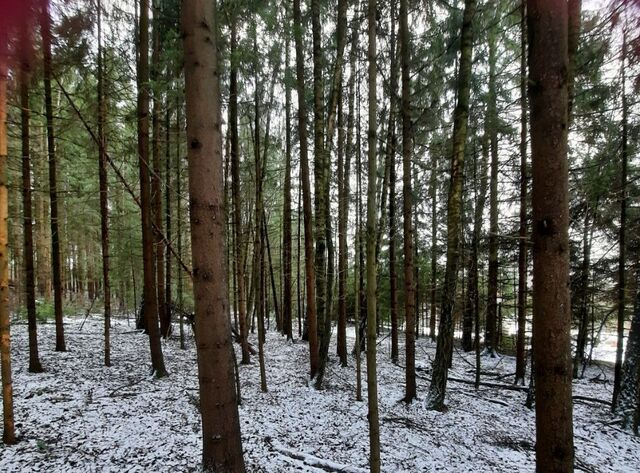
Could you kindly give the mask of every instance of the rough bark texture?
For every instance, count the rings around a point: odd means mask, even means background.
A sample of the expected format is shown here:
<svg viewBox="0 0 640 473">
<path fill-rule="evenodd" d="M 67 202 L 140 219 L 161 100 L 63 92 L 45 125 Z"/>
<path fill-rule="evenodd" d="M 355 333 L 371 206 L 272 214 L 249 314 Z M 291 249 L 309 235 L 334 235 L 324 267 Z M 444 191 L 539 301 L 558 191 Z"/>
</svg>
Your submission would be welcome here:
<svg viewBox="0 0 640 473">
<path fill-rule="evenodd" d="M 625 359 L 622 370 L 620 391 L 615 409 L 616 413 L 622 417 L 622 426 L 626 428 L 632 425 L 637 432 L 637 424 L 634 419 L 637 413 L 640 409 L 640 290 L 636 289 L 636 293 L 633 316 L 625 353 Z"/>
<path fill-rule="evenodd" d="M 488 36 L 489 64 L 489 78 L 486 128 L 487 126 L 491 150 L 490 177 L 490 210 L 489 243 L 488 279 L 487 294 L 487 309 L 485 333 L 485 354 L 495 358 L 498 338 L 497 312 L 498 276 L 498 155 L 497 116 L 496 103 L 497 99 L 496 84 L 496 63 L 497 59 L 496 42 L 496 20 L 495 16 L 489 19 L 493 24 L 489 27 Z"/>
<path fill-rule="evenodd" d="M 190 0 L 182 3 L 182 26 L 183 30 L 189 179 L 191 237 L 193 252 L 193 275 L 198 365 L 203 436 L 203 467 L 204 471 L 245 472 L 235 385 L 230 322 L 228 316 L 227 276 L 219 271 L 225 265 L 225 235 L 220 97 L 216 45 L 217 37 L 214 19 L 215 0 Z"/>
<path fill-rule="evenodd" d="M 154 240 L 157 301 L 161 336 L 165 338 L 170 334 L 170 313 L 167 309 L 166 305 L 164 284 L 165 280 L 164 253 L 165 253 L 163 233 L 162 190 L 160 140 L 161 142 L 160 115 L 162 106 L 161 94 L 157 83 L 160 78 L 159 68 L 160 56 L 160 28 L 159 11 L 157 0 L 152 0 L 154 13 L 153 26 L 151 73 L 151 84 L 153 84 L 152 103 L 152 160 L 153 172 L 151 176 L 152 210 L 154 225 Z"/>
<path fill-rule="evenodd" d="M 411 402 L 416 396 L 415 353 L 415 336 L 416 318 L 414 276 L 414 260 L 412 217 L 412 178 L 411 165 L 412 143 L 412 128 L 410 112 L 411 105 L 410 98 L 410 48 L 408 21 L 407 0 L 400 0 L 400 28 L 399 32 L 400 40 L 401 62 L 402 102 L 402 123 L 403 201 L 404 279 L 405 303 L 406 361 L 405 402 Z"/>
<path fill-rule="evenodd" d="M 282 263 L 283 269 L 282 273 L 283 293 L 282 302 L 283 318 L 282 331 L 288 340 L 292 340 L 292 262 L 291 193 L 291 160 L 292 156 L 291 117 L 290 57 L 290 23 L 288 18 L 287 21 L 285 55 L 285 78 L 284 82 L 285 92 L 285 170 L 283 190 L 283 220 Z"/>
<path fill-rule="evenodd" d="M 23 53 L 20 63 L 19 77 L 21 112 L 21 135 L 22 169 L 23 224 L 23 242 L 25 274 L 25 287 L 28 323 L 29 347 L 29 371 L 33 373 L 43 372 L 43 369 L 39 359 L 36 320 L 35 285 L 34 272 L 33 237 L 32 206 L 30 150 L 30 135 L 29 122 L 30 118 L 29 95 L 30 67 L 28 59 L 29 49 L 26 28 L 21 33 L 21 49 Z"/>
<path fill-rule="evenodd" d="M 9 269 L 8 238 L 8 197 L 7 174 L 7 119 L 6 115 L 7 93 L 7 68 L 5 62 L 5 58 L 0 50 L 0 369 L 2 384 L 3 416 L 3 429 L 2 442 L 8 445 L 16 442 L 13 406 L 13 394 L 11 360 L 10 318 L 9 303 Z M 4 40 L 4 33 L 0 33 L 0 41 Z"/>
<path fill-rule="evenodd" d="M 232 182 L 232 194 L 233 222 L 235 234 L 235 261 L 238 301 L 238 311 L 241 351 L 241 364 L 250 364 L 250 353 L 247 339 L 248 335 L 245 266 L 244 240 L 242 228 L 242 206 L 240 192 L 239 147 L 238 124 L 238 109 L 237 60 L 235 53 L 237 45 L 237 13 L 231 12 L 230 56 L 231 60 L 230 69 L 230 84 L 228 117 L 230 137 L 230 151 Z"/>
<path fill-rule="evenodd" d="M 443 410 L 448 373 L 453 349 L 453 312 L 455 301 L 457 277 L 460 257 L 460 241 L 462 226 L 462 196 L 464 159 L 468 120 L 473 40 L 472 22 L 476 9 L 476 0 L 465 0 L 465 4 L 461 34 L 461 50 L 457 89 L 457 104 L 454 113 L 453 146 L 451 158 L 451 174 L 448 200 L 447 231 L 447 255 L 442 305 L 437 342 L 436 355 L 433 366 L 433 374 L 427 401 L 428 408 L 438 410 Z"/>
<path fill-rule="evenodd" d="M 526 333 L 527 270 L 527 240 L 528 236 L 527 223 L 527 196 L 528 192 L 527 163 L 527 141 L 528 137 L 527 118 L 527 82 L 526 55 L 527 47 L 526 38 L 527 34 L 526 27 L 526 2 L 522 0 L 520 9 L 521 49 L 520 72 L 520 106 L 521 110 L 520 121 L 520 195 L 519 224 L 518 261 L 518 289 L 517 326 L 515 383 L 524 385 L 526 370 L 526 355 L 525 351 Z"/>
<path fill-rule="evenodd" d="M 160 332 L 158 324 L 158 303 L 156 289 L 156 275 L 154 265 L 154 236 L 152 222 L 152 206 L 149 163 L 149 82 L 148 39 L 149 19 L 148 15 L 149 5 L 148 0 L 140 0 L 139 42 L 138 83 L 138 146 L 140 185 L 140 192 L 143 257 L 143 289 L 144 313 L 150 344 L 152 368 L 156 377 L 162 377 L 167 375 L 160 340 Z"/>
<path fill-rule="evenodd" d="M 369 88 L 368 105 L 369 112 L 368 121 L 368 178 L 367 201 L 366 245 L 367 319 L 367 378 L 368 400 L 368 413 L 370 448 L 370 472 L 379 473 L 381 469 L 380 460 L 380 440 L 378 410 L 377 383 L 376 342 L 376 257 L 375 253 L 376 241 L 376 178 L 377 166 L 376 161 L 377 113 L 376 84 L 377 75 L 376 62 L 376 0 L 368 0 L 368 9 L 367 13 L 368 23 L 368 84 Z"/>
<path fill-rule="evenodd" d="M 620 223 L 618 237 L 619 254 L 618 263 L 617 306 L 617 344 L 612 405 L 615 410 L 620 388 L 622 375 L 625 310 L 626 273 L 625 269 L 626 259 L 626 236 L 627 202 L 628 146 L 628 108 L 626 94 L 626 75 L 625 70 L 626 48 L 626 29 L 623 33 L 621 77 L 622 75 L 622 125 L 621 148 Z"/>
<path fill-rule="evenodd" d="M 533 240 L 533 341 L 536 410 L 536 462 L 538 471 L 573 472 L 573 442 L 571 376 L 571 318 L 569 288 L 569 276 L 567 126 L 568 111 L 567 96 L 567 3 L 553 0 L 528 0 L 529 66 L 529 94 L 531 109 Z"/>
<path fill-rule="evenodd" d="M 105 132 L 106 108 L 104 92 L 103 57 L 101 34 L 101 1 L 98 0 L 98 113 L 99 166 L 100 205 L 101 225 L 101 239 L 104 304 L 104 342 L 105 346 L 104 361 L 105 366 L 110 366 L 110 332 L 111 300 L 109 276 L 109 225 L 107 165 L 107 159 L 105 150 L 106 144 Z M 53 238 L 53 216 L 52 218 L 52 242 Z M 53 197 L 52 199 L 52 217 L 53 215 Z M 55 271 L 54 273 L 54 290 L 55 288 Z"/>
<path fill-rule="evenodd" d="M 296 56 L 296 75 L 298 102 L 298 124 L 301 174 L 301 180 L 303 199 L 304 239 L 306 283 L 307 316 L 310 357 L 310 377 L 312 378 L 316 375 L 319 364 L 319 358 L 316 303 L 315 290 L 315 273 L 313 255 L 313 230 L 308 156 L 307 125 L 304 79 L 304 53 L 302 37 L 302 18 L 300 0 L 293 0 L 294 16 L 294 32 Z"/>
</svg>

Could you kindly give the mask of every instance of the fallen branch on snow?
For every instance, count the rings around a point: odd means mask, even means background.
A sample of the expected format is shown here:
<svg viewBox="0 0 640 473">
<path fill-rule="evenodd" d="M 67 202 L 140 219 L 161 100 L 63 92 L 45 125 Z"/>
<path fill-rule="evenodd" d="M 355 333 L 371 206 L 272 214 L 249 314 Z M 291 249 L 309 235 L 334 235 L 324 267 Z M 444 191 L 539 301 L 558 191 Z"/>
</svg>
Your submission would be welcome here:
<svg viewBox="0 0 640 473">
<path fill-rule="evenodd" d="M 352 466 L 339 464 L 331 461 L 322 459 L 306 453 L 296 451 L 273 444 L 270 438 L 266 438 L 265 441 L 271 449 L 281 454 L 297 460 L 302 461 L 305 465 L 333 473 L 368 473 L 368 470 L 366 470 Z"/>
</svg>

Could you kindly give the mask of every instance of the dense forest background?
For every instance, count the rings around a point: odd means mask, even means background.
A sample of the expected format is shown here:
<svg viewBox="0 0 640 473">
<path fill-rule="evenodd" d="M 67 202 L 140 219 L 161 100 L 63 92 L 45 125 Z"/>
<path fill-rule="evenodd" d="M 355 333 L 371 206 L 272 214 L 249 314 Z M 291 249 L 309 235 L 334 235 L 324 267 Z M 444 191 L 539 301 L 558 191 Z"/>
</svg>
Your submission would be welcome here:
<svg viewBox="0 0 640 473">
<path fill-rule="evenodd" d="M 525 5 L 515 1 L 406 1 L 374 2 L 338 0 L 292 2 L 218 0 L 215 18 L 223 164 L 224 265 L 205 277 L 226 281 L 233 338 L 240 346 L 239 365 L 259 358 L 261 389 L 268 391 L 264 354 L 265 330 L 309 342 L 310 377 L 321 390 L 329 364 L 347 365 L 366 348 L 368 381 L 375 382 L 376 340 L 390 340 L 389 357 L 405 369 L 405 402 L 427 394 L 416 392 L 416 337 L 438 341 L 428 398 L 429 407 L 442 411 L 452 349 L 472 353 L 477 387 L 486 361 L 505 355 L 516 357 L 515 372 L 506 380 L 534 391 L 531 372 L 532 316 L 532 234 L 541 230 L 533 225 L 528 57 L 529 40 Z M 48 369 L 37 353 L 36 325 L 56 322 L 56 349 L 65 350 L 63 319 L 105 312 L 105 364 L 110 365 L 109 317 L 128 317 L 153 338 L 178 337 L 183 348 L 197 309 L 194 288 L 202 274 L 194 270 L 191 232 L 188 153 L 196 146 L 187 137 L 183 43 L 179 1 L 53 0 L 8 41 L 13 49 L 6 81 L 9 293 L 13 324 L 29 321 L 30 370 Z M 624 426 L 638 427 L 640 416 L 640 255 L 637 164 L 640 25 L 636 1 L 610 2 L 568 1 L 568 244 L 572 378 L 581 379 L 594 359 L 614 367 L 610 405 Z M 160 344 L 150 343 L 155 375 L 165 375 Z M 616 347 L 603 361 L 598 351 L 612 340 Z"/>
</svg>

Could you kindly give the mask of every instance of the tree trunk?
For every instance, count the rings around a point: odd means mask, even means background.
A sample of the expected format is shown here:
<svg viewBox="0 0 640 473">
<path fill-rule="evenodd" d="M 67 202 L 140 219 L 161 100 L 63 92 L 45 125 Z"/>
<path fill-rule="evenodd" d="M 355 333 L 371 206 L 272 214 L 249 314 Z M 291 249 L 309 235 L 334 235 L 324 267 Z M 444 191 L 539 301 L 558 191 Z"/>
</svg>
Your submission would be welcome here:
<svg viewBox="0 0 640 473">
<path fill-rule="evenodd" d="M 536 462 L 538 471 L 573 472 L 573 440 L 571 378 L 571 318 L 569 288 L 569 276 L 567 126 L 568 105 L 567 100 L 567 3 L 550 0 L 529 0 L 527 4 L 528 11 L 529 53 L 529 95 L 531 107 L 531 133 L 533 189 L 532 193 L 533 213 L 533 339 L 536 410 Z"/>
<path fill-rule="evenodd" d="M 306 282 L 307 316 L 309 339 L 310 361 L 310 378 L 315 377 L 319 364 L 319 359 L 315 286 L 315 273 L 313 255 L 313 238 L 311 200 L 308 155 L 306 106 L 304 80 L 304 57 L 302 35 L 302 18 L 300 0 L 293 0 L 294 12 L 294 32 L 296 55 L 296 75 L 298 102 L 298 124 L 301 174 L 303 201 L 305 262 Z"/>
<path fill-rule="evenodd" d="M 410 86 L 410 45 L 408 23 L 408 0 L 400 0 L 400 25 L 402 96 L 402 144 L 403 166 L 403 217 L 405 306 L 406 358 L 405 402 L 410 403 L 416 396 L 415 355 L 415 331 L 416 321 L 414 275 L 414 258 L 412 216 L 413 207 L 412 200 L 411 160 L 412 150 L 412 136 Z M 393 175 L 392 180 L 396 180 Z"/>
<path fill-rule="evenodd" d="M 33 244 L 32 200 L 31 187 L 30 142 L 30 116 L 29 95 L 30 65 L 28 61 L 29 50 L 26 27 L 21 34 L 21 47 L 23 54 L 21 58 L 19 75 L 21 110 L 22 174 L 23 222 L 25 281 L 29 342 L 29 372 L 38 373 L 44 371 L 39 359 L 37 334 Z"/>
<path fill-rule="evenodd" d="M 244 261 L 245 257 L 244 250 L 244 241 L 242 227 L 242 206 L 240 194 L 239 149 L 238 124 L 238 91 L 237 80 L 238 70 L 236 54 L 237 42 L 237 13 L 232 10 L 230 22 L 231 33 L 230 38 L 230 84 L 228 118 L 230 135 L 230 149 L 232 184 L 233 223 L 236 237 L 235 242 L 236 275 L 237 283 L 241 351 L 241 364 L 250 364 L 250 354 L 248 342 L 247 299 L 246 294 L 246 285 Z"/>
<path fill-rule="evenodd" d="M 627 183 L 628 153 L 628 107 L 626 93 L 626 74 L 625 70 L 626 50 L 626 28 L 623 34 L 621 75 L 622 79 L 622 125 L 621 148 L 621 175 L 620 222 L 618 240 L 619 251 L 618 268 L 617 306 L 617 344 L 612 406 L 615 409 L 620 389 L 621 381 L 623 357 L 623 349 L 625 314 L 625 293 L 626 287 L 625 283 L 626 273 L 625 269 L 626 257 Z"/>
<path fill-rule="evenodd" d="M 438 153 L 432 153 L 431 160 L 432 161 L 429 192 L 431 201 L 431 248 L 430 301 L 429 332 L 429 336 L 432 342 L 436 340 L 436 315 L 437 275 L 437 233 L 438 229 L 437 218 L 437 182 L 438 168 L 437 170 L 438 157 Z"/>
<path fill-rule="evenodd" d="M 488 36 L 489 78 L 487 112 L 487 125 L 491 151 L 490 174 L 490 215 L 489 238 L 489 250 L 487 300 L 487 309 L 485 333 L 485 346 L 484 353 L 492 358 L 496 356 L 498 337 L 497 321 L 498 269 L 498 168 L 499 164 L 498 152 L 497 117 L 496 103 L 497 99 L 496 84 L 496 65 L 497 57 L 496 34 L 497 20 L 495 16 L 489 19 L 493 24 L 489 27 Z"/>
<path fill-rule="evenodd" d="M 516 364 L 515 383 L 524 385 L 526 370 L 526 354 L 525 350 L 526 334 L 527 276 L 527 240 L 528 236 L 527 227 L 527 195 L 528 191 L 527 176 L 527 78 L 526 60 L 527 56 L 526 2 L 522 1 L 520 8 L 521 17 L 520 21 L 521 45 L 520 76 L 520 106 L 521 110 L 520 131 L 520 191 L 518 261 L 518 296 L 517 319 Z"/>
<path fill-rule="evenodd" d="M 191 206 L 191 231 L 196 332 L 203 439 L 203 471 L 245 472 L 243 460 L 236 390 L 234 383 L 234 367 L 228 305 L 227 276 L 218 270 L 224 267 L 225 222 L 221 217 L 224 213 L 223 176 L 220 92 L 218 78 L 215 14 L 215 1 L 194 0 L 183 3 L 182 9 L 189 172 L 189 190 Z"/>
<path fill-rule="evenodd" d="M 153 171 L 151 175 L 152 211 L 155 231 L 154 232 L 155 263 L 158 315 L 160 323 L 160 333 L 163 338 L 169 337 L 171 328 L 170 319 L 170 313 L 167 309 L 165 297 L 165 271 L 163 229 L 162 194 L 161 181 L 162 183 L 160 156 L 160 142 L 161 138 L 160 117 L 162 105 L 160 89 L 158 83 L 160 76 L 160 38 L 160 32 L 161 24 L 159 18 L 160 13 L 157 0 L 151 0 L 154 13 L 153 18 L 152 57 L 151 65 L 152 113 L 152 161 Z"/>
<path fill-rule="evenodd" d="M 156 288 L 156 274 L 154 266 L 154 235 L 152 223 L 152 205 L 149 163 L 149 63 L 148 59 L 149 27 L 149 5 L 148 0 L 140 0 L 139 42 L 138 83 L 138 145 L 142 234 L 144 283 L 143 285 L 144 315 L 149 336 L 152 366 L 153 371 L 156 377 L 163 377 L 167 375 L 160 340 L 160 332 L 158 324 L 158 302 Z"/>
<path fill-rule="evenodd" d="M 107 165 L 105 132 L 104 128 L 106 120 L 106 108 L 104 90 L 103 58 L 101 28 L 101 17 L 102 11 L 101 0 L 97 3 L 98 12 L 98 105 L 98 129 L 99 151 L 99 175 L 100 197 L 101 232 L 102 265 L 103 273 L 104 313 L 104 341 L 105 345 L 104 360 L 105 366 L 111 366 L 110 355 L 110 332 L 111 300 L 109 276 L 109 225 Z M 52 235 L 54 234 L 53 227 L 53 217 L 52 220 Z M 52 200 L 52 217 L 53 215 L 53 197 Z"/>
<path fill-rule="evenodd" d="M 284 82 L 285 92 L 285 169 L 283 194 L 283 230 L 282 253 L 283 272 L 282 276 L 283 286 L 282 308 L 283 314 L 283 333 L 289 341 L 293 339 L 292 330 L 292 259 L 291 198 L 291 157 L 292 153 L 291 120 L 290 54 L 290 35 L 291 31 L 289 17 L 287 14 L 287 18 L 285 34 L 286 38 L 285 45 L 285 78 Z"/>
<path fill-rule="evenodd" d="M 447 379 L 453 348 L 453 310 L 455 301 L 457 277 L 460 257 L 460 244 L 462 225 L 462 196 L 465 147 L 467 134 L 473 41 L 472 23 L 476 9 L 476 0 L 465 0 L 465 4 L 461 34 L 461 50 L 457 88 L 457 104 L 454 113 L 453 146 L 451 158 L 451 174 L 448 200 L 447 231 L 447 254 L 444 287 L 435 361 L 433 365 L 433 374 L 427 401 L 429 409 L 443 410 Z"/>
<path fill-rule="evenodd" d="M 8 74 L 5 56 L 0 52 L 0 370 L 2 382 L 3 417 L 3 431 L 2 440 L 5 445 L 16 443 L 13 403 L 13 393 L 11 359 L 10 319 L 9 302 L 9 265 L 8 242 L 8 197 L 7 174 L 8 149 L 6 108 L 7 102 L 7 84 Z M 0 42 L 5 41 L 5 32 L 0 32 Z"/>
<path fill-rule="evenodd" d="M 368 171 L 366 243 L 367 321 L 367 368 L 368 412 L 370 451 L 370 472 L 379 473 L 381 469 L 380 460 L 380 442 L 378 410 L 376 349 L 376 276 L 377 268 L 375 251 L 376 241 L 376 181 L 377 165 L 376 161 L 377 113 L 376 82 L 377 77 L 376 58 L 376 0 L 368 0 L 367 22 L 368 28 L 368 85 L 369 89 L 368 102 Z"/>
</svg>

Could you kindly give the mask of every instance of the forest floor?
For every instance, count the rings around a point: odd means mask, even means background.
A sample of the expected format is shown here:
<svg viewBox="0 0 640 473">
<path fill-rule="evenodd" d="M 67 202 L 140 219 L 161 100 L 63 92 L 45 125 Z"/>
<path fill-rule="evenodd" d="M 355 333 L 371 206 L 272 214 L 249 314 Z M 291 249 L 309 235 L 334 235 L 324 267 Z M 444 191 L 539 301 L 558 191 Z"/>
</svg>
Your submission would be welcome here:
<svg viewBox="0 0 640 473">
<path fill-rule="evenodd" d="M 112 368 L 103 367 L 101 319 L 91 316 L 82 327 L 82 317 L 65 319 L 68 353 L 54 353 L 54 325 L 39 325 L 40 354 L 46 373 L 34 374 L 27 373 L 27 325 L 13 325 L 12 342 L 16 427 L 21 442 L 11 447 L 0 445 L 0 472 L 197 472 L 200 459 L 200 425 L 194 343 L 190 335 L 186 351 L 180 349 L 177 337 L 162 342 L 170 377 L 158 380 L 149 375 L 148 339 L 124 319 L 115 319 L 112 331 Z M 445 413 L 425 409 L 429 371 L 436 344 L 420 337 L 417 348 L 418 386 L 419 399 L 409 405 L 403 404 L 404 376 L 402 354 L 398 366 L 389 360 L 389 339 L 380 337 L 378 363 L 382 471 L 389 472 L 534 472 L 534 412 L 524 406 L 526 392 L 485 386 L 476 391 L 472 385 L 451 379 L 473 380 L 474 355 L 455 351 Z M 276 333 L 269 332 L 265 346 L 268 393 L 260 393 L 257 359 L 250 365 L 240 367 L 242 399 L 240 413 L 247 472 L 367 472 L 368 442 L 365 365 L 363 356 L 363 402 L 355 402 L 355 361 L 350 356 L 348 368 L 341 368 L 335 356 L 331 357 L 324 390 L 317 392 L 308 381 L 308 351 L 305 342 L 287 342 Z M 613 425 L 607 404 L 578 398 L 574 404 L 576 471 L 595 472 L 638 472 L 640 467 L 640 438 Z M 611 372 L 610 367 L 589 367 L 584 379 L 575 383 L 574 396 L 606 401 L 611 397 Z M 515 360 L 509 356 L 495 358 L 483 357 L 483 381 L 512 386 Z"/>
</svg>

